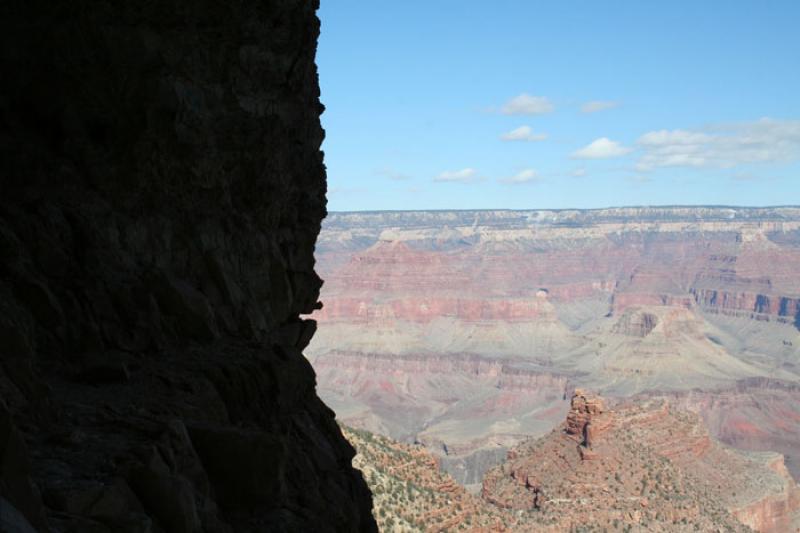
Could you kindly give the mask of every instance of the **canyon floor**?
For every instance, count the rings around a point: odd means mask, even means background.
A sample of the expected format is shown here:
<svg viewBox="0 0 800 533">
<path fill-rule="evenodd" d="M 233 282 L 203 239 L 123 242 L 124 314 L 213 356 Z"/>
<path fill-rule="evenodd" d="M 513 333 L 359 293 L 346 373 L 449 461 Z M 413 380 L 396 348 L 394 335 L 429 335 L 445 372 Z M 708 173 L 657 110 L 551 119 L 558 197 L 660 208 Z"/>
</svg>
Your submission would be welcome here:
<svg viewBox="0 0 800 533">
<path fill-rule="evenodd" d="M 800 208 L 646 207 L 580 211 L 464 211 L 331 213 L 326 220 L 316 248 L 317 269 L 325 281 L 321 297 L 324 307 L 313 314 L 320 327 L 306 353 L 316 371 L 320 394 L 342 423 L 428 449 L 443 470 L 475 494 L 487 472 L 505 460 L 508 451 L 525 441 L 547 435 L 565 419 L 575 388 L 595 390 L 611 403 L 663 401 L 681 411 L 697 413 L 714 439 L 739 450 L 783 453 L 788 471 L 800 477 Z"/>
</svg>

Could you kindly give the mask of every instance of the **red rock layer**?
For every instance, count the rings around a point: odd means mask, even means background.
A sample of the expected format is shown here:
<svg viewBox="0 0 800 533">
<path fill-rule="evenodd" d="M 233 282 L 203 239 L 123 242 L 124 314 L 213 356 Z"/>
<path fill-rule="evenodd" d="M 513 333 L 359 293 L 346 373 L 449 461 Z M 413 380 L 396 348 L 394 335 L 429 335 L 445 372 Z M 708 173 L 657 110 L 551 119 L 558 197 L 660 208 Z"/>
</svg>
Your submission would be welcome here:
<svg viewBox="0 0 800 533">
<path fill-rule="evenodd" d="M 599 400 L 577 390 L 566 422 L 552 433 L 538 440 L 523 443 L 509 453 L 507 463 L 490 471 L 484 479 L 482 494 L 486 500 L 501 508 L 526 509 L 535 523 L 561 530 L 588 523 L 601 527 L 619 528 L 626 524 L 640 526 L 652 531 L 671 531 L 693 525 L 701 530 L 725 526 L 734 530 L 743 530 L 745 526 L 761 531 L 778 533 L 789 530 L 800 516 L 800 491 L 783 466 L 782 457 L 776 454 L 749 456 L 723 447 L 712 439 L 696 416 L 672 409 L 666 402 L 650 402 L 644 405 L 626 404 L 606 412 Z M 604 416 L 608 422 L 603 431 L 591 435 L 591 448 L 575 441 Z"/>
<path fill-rule="evenodd" d="M 322 310 L 315 312 L 314 317 L 321 322 L 337 320 L 343 320 L 350 324 L 385 322 L 400 320 L 424 323 L 440 317 L 450 317 L 468 321 L 493 320 L 509 322 L 547 318 L 553 316 L 551 308 L 543 304 L 541 298 L 513 299 L 488 299 L 461 297 L 433 297 L 417 296 L 415 297 L 398 297 L 386 302 L 377 302 L 368 298 L 346 297 L 331 299 Z"/>
<path fill-rule="evenodd" d="M 760 214 L 787 217 L 787 223 L 753 222 L 745 218 L 692 224 L 681 210 L 651 210 L 670 221 L 650 222 L 646 210 L 635 214 L 642 218 L 604 224 L 602 213 L 585 212 L 585 226 L 562 227 L 542 225 L 503 226 L 501 214 L 485 213 L 486 228 L 460 227 L 415 226 L 416 221 L 428 217 L 424 212 L 368 217 L 374 224 L 364 236 L 356 236 L 357 216 L 342 214 L 325 228 L 317 254 L 327 277 L 325 303 L 338 308 L 322 318 L 358 318 L 365 310 L 345 301 L 354 299 L 369 306 L 397 301 L 406 303 L 392 304 L 396 317 L 415 320 L 438 315 L 504 320 L 537 315 L 523 305 L 515 311 L 513 302 L 534 299 L 538 289 L 547 289 L 550 300 L 567 302 L 614 293 L 614 312 L 641 305 L 664 305 L 684 307 L 698 305 L 714 313 L 739 313 L 792 323 L 800 314 L 800 287 L 795 266 L 800 262 L 797 228 L 799 216 L 793 211 Z M 717 216 L 697 208 L 697 216 Z M 494 304 L 494 298 L 508 302 Z"/>
</svg>

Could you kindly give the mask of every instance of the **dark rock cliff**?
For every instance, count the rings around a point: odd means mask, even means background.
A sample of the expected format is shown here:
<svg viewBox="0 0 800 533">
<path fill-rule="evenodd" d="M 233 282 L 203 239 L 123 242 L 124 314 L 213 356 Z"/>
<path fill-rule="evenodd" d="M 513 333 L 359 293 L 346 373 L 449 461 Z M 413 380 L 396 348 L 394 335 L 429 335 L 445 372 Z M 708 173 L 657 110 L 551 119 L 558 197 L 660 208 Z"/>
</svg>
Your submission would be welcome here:
<svg viewBox="0 0 800 533">
<path fill-rule="evenodd" d="M 321 282 L 314 271 L 313 247 L 325 212 L 325 174 L 322 160 L 319 91 L 314 57 L 319 28 L 315 2 L 300 0 L 210 2 L 10 1 L 0 7 L 0 357 L 0 531 L 152 532 L 247 531 L 372 531 L 371 498 L 359 473 L 351 468 L 352 450 L 340 433 L 330 410 L 316 397 L 314 373 L 301 352 L 314 332 L 315 323 L 298 317 L 315 309 Z"/>
</svg>

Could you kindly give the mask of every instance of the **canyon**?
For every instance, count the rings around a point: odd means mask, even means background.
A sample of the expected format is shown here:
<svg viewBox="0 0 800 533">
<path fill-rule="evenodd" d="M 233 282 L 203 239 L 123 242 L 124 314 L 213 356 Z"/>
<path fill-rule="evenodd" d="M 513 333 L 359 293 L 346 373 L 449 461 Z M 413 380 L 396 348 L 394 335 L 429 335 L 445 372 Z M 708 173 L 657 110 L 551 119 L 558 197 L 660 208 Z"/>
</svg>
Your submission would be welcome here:
<svg viewBox="0 0 800 533">
<path fill-rule="evenodd" d="M 800 208 L 672 207 L 635 207 L 588 210 L 356 212 L 328 214 L 316 246 L 317 268 L 325 280 L 321 295 L 323 307 L 310 315 L 318 321 L 318 332 L 306 352 L 317 374 L 320 395 L 346 424 L 426 447 L 458 482 L 477 492 L 485 471 L 503 461 L 509 449 L 527 439 L 548 434 L 567 414 L 574 388 L 590 388 L 612 403 L 627 399 L 664 400 L 700 415 L 714 438 L 743 450 L 784 453 L 788 470 L 797 478 L 800 469 Z"/>
<path fill-rule="evenodd" d="M 316 2 L 296 0 L 182 6 L 173 3 L 73 2 L 68 9 L 37 0 L 3 8 L 0 98 L 0 338 L 0 531 L 85 532 L 376 531 L 380 527 L 493 530 L 602 524 L 704 527 L 712 523 L 768 531 L 797 527 L 798 492 L 791 475 L 800 475 L 800 208 L 651 207 L 577 211 L 464 211 L 327 213 L 320 93 L 315 57 L 319 27 Z M 609 480 L 613 460 L 632 465 L 623 480 Z M 617 516 L 602 511 L 611 504 L 625 511 Z"/>
</svg>

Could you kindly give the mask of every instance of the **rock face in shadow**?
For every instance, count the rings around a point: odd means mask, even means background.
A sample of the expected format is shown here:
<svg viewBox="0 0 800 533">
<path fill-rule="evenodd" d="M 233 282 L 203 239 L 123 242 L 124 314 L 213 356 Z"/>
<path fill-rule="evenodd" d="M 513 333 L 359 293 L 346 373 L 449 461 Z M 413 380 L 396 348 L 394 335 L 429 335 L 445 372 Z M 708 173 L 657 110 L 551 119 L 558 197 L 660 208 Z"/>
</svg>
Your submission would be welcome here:
<svg viewBox="0 0 800 533">
<path fill-rule="evenodd" d="M 314 59 L 319 28 L 315 3 L 302 0 L 184 4 L 172 2 L 127 3 L 114 0 L 52 3 L 37 0 L 0 7 L 0 161 L 0 530 L 23 531 L 375 531 L 370 494 L 351 462 L 354 453 L 335 424 L 333 414 L 316 396 L 314 372 L 301 353 L 315 331 L 315 322 L 298 318 L 316 309 L 321 281 L 314 271 L 313 249 L 326 209 L 318 80 Z"/>
</svg>

